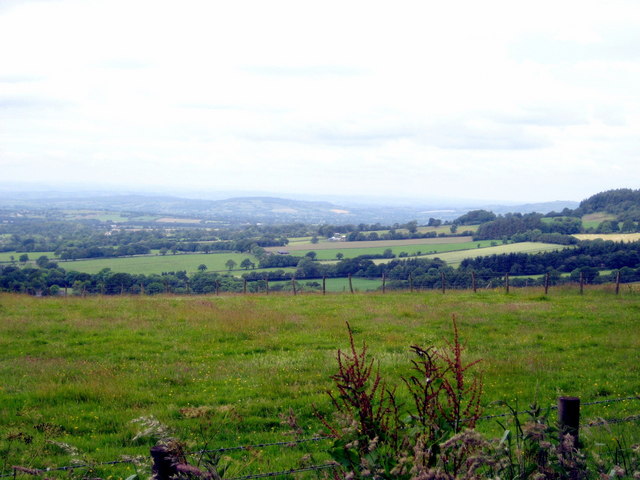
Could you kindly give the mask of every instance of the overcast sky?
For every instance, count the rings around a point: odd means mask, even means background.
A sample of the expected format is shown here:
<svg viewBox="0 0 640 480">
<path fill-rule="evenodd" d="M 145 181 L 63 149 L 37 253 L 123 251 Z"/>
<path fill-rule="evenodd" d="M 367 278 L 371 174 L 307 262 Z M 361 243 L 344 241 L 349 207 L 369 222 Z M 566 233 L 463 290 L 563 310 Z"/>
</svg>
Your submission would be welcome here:
<svg viewBox="0 0 640 480">
<path fill-rule="evenodd" d="M 259 190 L 283 193 L 361 194 L 385 196 L 450 197 L 511 201 L 579 200 L 603 190 L 622 187 L 640 188 L 640 1 L 627 1 L 378 1 L 109 0 L 0 0 L 0 181 L 154 188 L 175 186 L 178 190 Z"/>
</svg>

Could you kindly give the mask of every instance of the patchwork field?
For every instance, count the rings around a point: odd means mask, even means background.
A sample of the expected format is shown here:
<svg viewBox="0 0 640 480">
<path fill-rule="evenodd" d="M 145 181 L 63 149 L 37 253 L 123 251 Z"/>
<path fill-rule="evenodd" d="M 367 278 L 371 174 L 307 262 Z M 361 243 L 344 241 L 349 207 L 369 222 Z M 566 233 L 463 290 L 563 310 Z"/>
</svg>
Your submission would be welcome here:
<svg viewBox="0 0 640 480">
<path fill-rule="evenodd" d="M 311 249 L 307 243 L 295 243 L 282 247 L 268 247 L 264 249 L 273 252 L 284 250 L 292 252 L 307 251 L 312 250 L 316 251 L 323 250 L 376 248 L 380 247 L 385 248 L 390 248 L 402 246 L 428 245 L 449 244 L 464 243 L 472 241 L 472 237 L 468 236 L 464 237 L 439 237 L 427 239 L 384 240 L 376 241 L 337 242 L 324 241 L 316 244 L 311 244 Z"/>
<path fill-rule="evenodd" d="M 574 234 L 573 236 L 581 240 L 593 240 L 597 239 L 608 240 L 616 242 L 634 242 L 640 240 L 640 233 L 626 233 L 624 234 Z"/>
<path fill-rule="evenodd" d="M 603 212 L 597 212 L 590 214 L 584 215 L 582 218 L 582 223 L 584 228 L 596 228 L 601 222 L 609 220 L 615 220 L 616 216 L 612 214 L 610 214 Z"/>
<path fill-rule="evenodd" d="M 561 245 L 535 242 L 522 242 L 518 243 L 483 248 L 455 251 L 420 256 L 417 258 L 438 258 L 446 262 L 451 266 L 458 266 L 465 258 L 471 258 L 509 253 L 537 253 L 562 249 L 572 247 L 565 247 Z M 374 263 L 378 264 L 390 262 L 386 259 L 375 259 Z"/>
<path fill-rule="evenodd" d="M 59 265 L 67 270 L 72 270 L 94 274 L 105 268 L 109 268 L 113 271 L 135 274 L 159 274 L 163 272 L 186 270 L 188 274 L 197 272 L 199 265 L 203 264 L 207 266 L 207 271 L 215 271 L 224 272 L 228 270 L 225 264 L 228 260 L 236 261 L 235 273 L 239 274 L 246 271 L 239 268 L 240 263 L 247 258 L 257 265 L 258 261 L 252 254 L 226 253 L 198 254 L 158 255 L 110 258 L 94 259 L 60 262 Z"/>
<path fill-rule="evenodd" d="M 484 375 L 486 413 L 502 413 L 506 408 L 491 403 L 503 399 L 520 409 L 537 399 L 543 406 L 554 405 L 557 395 L 577 395 L 585 401 L 640 395 L 640 294 L 631 292 L 615 297 L 609 290 L 591 288 L 583 295 L 557 287 L 546 297 L 537 289 L 522 289 L 507 295 L 501 292 L 400 293 L 345 295 L 178 297 L 170 296 L 140 297 L 38 298 L 0 293 L 0 443 L 2 474 L 13 465 L 41 467 L 120 459 L 124 455 L 146 455 L 161 429 L 184 441 L 189 450 L 286 440 L 288 428 L 279 417 L 293 409 L 306 438 L 324 430 L 313 414 L 314 407 L 327 414 L 330 409 L 326 390 L 331 387 L 330 375 L 336 372 L 335 350 L 348 347 L 345 321 L 352 325 L 357 344 L 366 341 L 386 380 L 398 386 L 399 400 L 408 400 L 398 378 L 408 373 L 411 344 L 442 346 L 451 336 L 451 316 L 456 314 L 468 360 L 482 359 L 479 369 Z M 267 449 L 224 453 L 222 461 L 230 464 L 228 477 L 289 468 L 310 452 L 317 463 L 325 459 L 321 452 L 327 445 L 307 445 L 296 449 Z M 615 437 L 632 443 L 640 441 L 637 424 L 632 423 L 601 429 L 583 429 L 584 442 L 605 442 Z M 640 413 L 640 402 L 626 401 L 583 408 L 583 419 L 621 417 Z M 133 473 L 131 465 L 97 467 L 90 476 L 121 478 Z M 502 432 L 494 421 L 485 421 L 480 428 L 498 435 Z"/>
</svg>

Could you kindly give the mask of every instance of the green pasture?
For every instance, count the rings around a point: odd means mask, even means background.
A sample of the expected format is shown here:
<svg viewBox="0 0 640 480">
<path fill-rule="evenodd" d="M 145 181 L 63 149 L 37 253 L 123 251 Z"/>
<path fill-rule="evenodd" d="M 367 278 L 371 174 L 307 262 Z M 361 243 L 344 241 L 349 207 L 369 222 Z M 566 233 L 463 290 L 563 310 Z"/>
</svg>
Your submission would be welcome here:
<svg viewBox="0 0 640 480">
<path fill-rule="evenodd" d="M 529 253 L 531 254 L 569 248 L 562 245 L 533 242 L 522 242 L 510 244 L 477 249 L 473 249 L 458 251 L 443 252 L 442 254 L 431 254 L 418 257 L 419 258 L 439 258 L 451 266 L 458 266 L 464 259 L 510 253 Z M 386 259 L 373 261 L 377 264 L 390 262 Z"/>
<path fill-rule="evenodd" d="M 356 277 L 352 277 L 352 286 L 355 292 L 360 292 L 375 291 L 382 285 L 382 281 L 379 279 L 371 279 Z M 327 278 L 326 280 L 325 287 L 327 292 L 350 292 L 349 282 L 348 278 Z M 297 283 L 302 286 L 302 291 L 312 291 L 317 292 L 321 291 L 322 279 L 313 279 L 309 280 L 303 279 L 298 279 Z M 285 286 L 286 291 L 292 291 L 291 281 L 280 281 L 276 282 L 270 282 L 271 285 L 281 284 Z M 314 282 L 320 285 L 314 289 L 306 286 L 307 282 Z"/>
<path fill-rule="evenodd" d="M 429 252 L 448 252 L 458 250 L 466 250 L 487 247 L 491 245 L 492 240 L 480 240 L 482 241 L 457 243 L 444 243 L 440 244 L 428 243 L 423 244 L 380 247 L 350 248 L 344 248 L 344 243 L 338 244 L 332 249 L 322 249 L 314 250 L 311 244 L 308 251 L 301 250 L 291 252 L 292 255 L 302 256 L 311 251 L 315 251 L 317 260 L 336 260 L 336 254 L 341 253 L 347 258 L 354 258 L 361 255 L 369 255 L 382 254 L 385 250 L 390 249 L 396 256 L 405 251 L 409 256 L 415 256 L 419 251 L 423 255 Z"/>
<path fill-rule="evenodd" d="M 582 217 L 582 222 L 583 228 L 597 228 L 601 222 L 606 221 L 614 220 L 618 217 L 615 215 L 604 212 L 597 212 L 595 213 L 587 214 Z"/>
<path fill-rule="evenodd" d="M 473 293 L 468 291 L 434 292 L 307 295 L 275 294 L 267 295 L 47 298 L 0 294 L 0 426 L 1 475 L 10 473 L 10 465 L 42 467 L 119 460 L 124 455 L 146 455 L 160 434 L 184 440 L 187 451 L 278 441 L 290 438 L 280 416 L 292 411 L 297 417 L 303 439 L 324 431 L 313 410 L 330 416 L 331 407 L 325 390 L 332 388 L 330 376 L 336 372 L 336 350 L 349 348 L 345 322 L 353 328 L 356 346 L 366 341 L 385 381 L 398 387 L 396 394 L 402 405 L 410 404 L 399 376 L 410 374 L 411 344 L 444 346 L 452 334 L 451 317 L 456 315 L 467 361 L 482 360 L 473 370 L 484 374 L 484 414 L 504 413 L 505 407 L 493 403 L 499 400 L 521 409 L 535 401 L 551 407 L 559 395 L 578 395 L 584 402 L 640 395 L 640 293 L 626 292 L 616 297 L 609 288 L 591 288 L 580 296 L 575 289 L 556 288 L 546 297 L 540 289 L 518 289 L 507 295 L 501 290 Z M 311 454 L 314 462 L 323 463 L 328 442 L 288 449 L 276 448 L 224 453 L 222 461 L 229 464 L 228 477 L 296 468 L 301 457 Z M 611 442 L 621 438 L 630 445 L 640 441 L 638 422 L 581 430 L 583 442 Z M 621 402 L 583 407 L 581 423 L 596 418 L 623 418 L 640 412 L 640 401 Z M 95 467 L 86 477 L 123 478 L 134 473 L 131 465 Z M 479 429 L 500 436 L 501 430 L 495 421 L 483 421 Z M 69 478 L 69 472 L 48 472 L 48 478 Z"/>
<path fill-rule="evenodd" d="M 20 264 L 19 259 L 20 256 L 26 253 L 29 257 L 29 261 L 33 262 L 41 256 L 47 256 L 50 260 L 57 261 L 56 257 L 54 256 L 54 252 L 19 252 L 12 251 L 8 252 L 0 252 L 0 262 L 11 262 L 11 256 L 13 256 L 17 264 Z"/>
<path fill-rule="evenodd" d="M 203 264 L 207 266 L 207 271 L 228 271 L 225 263 L 230 259 L 236 262 L 235 271 L 246 272 L 240 268 L 240 263 L 248 257 L 254 264 L 258 266 L 258 259 L 251 254 L 231 253 L 189 254 L 180 254 L 174 255 L 169 253 L 165 256 L 159 255 L 126 257 L 80 260 L 63 262 L 58 265 L 69 271 L 73 270 L 93 274 L 109 267 L 113 272 L 121 272 L 133 274 L 159 274 L 164 272 L 185 270 L 189 273 L 197 272 L 199 265 Z"/>
</svg>

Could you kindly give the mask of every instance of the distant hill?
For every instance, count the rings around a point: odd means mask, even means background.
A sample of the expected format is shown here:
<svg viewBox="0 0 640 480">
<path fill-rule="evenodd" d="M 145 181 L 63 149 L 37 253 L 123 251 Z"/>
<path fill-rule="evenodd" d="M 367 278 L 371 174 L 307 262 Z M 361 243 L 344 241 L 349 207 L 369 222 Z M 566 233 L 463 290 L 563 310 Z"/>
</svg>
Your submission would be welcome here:
<svg viewBox="0 0 640 480">
<path fill-rule="evenodd" d="M 577 202 L 553 202 L 518 205 L 498 205 L 443 208 L 442 203 L 435 205 L 421 203 L 401 205 L 395 204 L 355 205 L 337 204 L 326 201 L 306 201 L 267 196 L 255 196 L 237 197 L 220 200 L 195 199 L 164 195 L 123 194 L 117 195 L 111 194 L 81 195 L 77 192 L 0 192 L 0 208 L 9 208 L 47 210 L 68 210 L 81 209 L 192 218 L 228 223 L 289 223 L 293 222 L 338 224 L 379 223 L 388 225 L 415 220 L 420 224 L 427 224 L 431 217 L 446 221 L 455 219 L 473 209 L 482 208 L 498 213 L 516 212 L 527 213 L 534 211 L 545 213 L 553 210 L 560 211 L 564 208 L 577 208 Z"/>
<path fill-rule="evenodd" d="M 631 220 L 634 221 L 640 221 L 640 190 L 624 189 L 615 189 L 596 194 L 582 201 L 579 206 L 578 213 L 583 214 L 587 214 L 599 212 L 604 212 L 616 215 L 619 221 Z"/>
</svg>

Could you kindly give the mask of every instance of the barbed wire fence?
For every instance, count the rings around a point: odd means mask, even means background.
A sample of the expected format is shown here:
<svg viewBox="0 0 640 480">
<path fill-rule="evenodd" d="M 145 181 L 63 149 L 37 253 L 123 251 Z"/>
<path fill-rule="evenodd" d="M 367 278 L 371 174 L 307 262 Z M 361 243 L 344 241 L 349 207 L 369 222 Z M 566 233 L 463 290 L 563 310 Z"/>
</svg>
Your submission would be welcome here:
<svg viewBox="0 0 640 480">
<path fill-rule="evenodd" d="M 11 473 L 0 473 L 0 478 L 15 478 L 22 476 L 40 477 L 52 472 L 70 472 L 83 469 L 95 469 L 99 467 L 110 467 L 125 464 L 138 464 L 146 459 L 142 456 L 102 462 L 76 464 L 56 467 L 38 468 L 15 466 L 11 466 Z M 207 449 L 184 453 L 185 457 L 200 456 L 207 454 L 218 454 L 236 451 L 252 451 L 269 447 L 288 448 L 293 448 L 303 444 L 313 444 L 335 438 L 328 435 L 317 435 L 313 437 L 272 442 Z M 283 476 L 306 472 L 327 470 L 339 468 L 339 464 L 332 462 L 302 466 L 285 470 L 249 474 L 242 476 L 228 477 L 224 480 L 248 480 Z M 631 422 L 640 422 L 640 413 L 623 417 L 603 419 L 599 418 L 587 421 L 576 427 L 594 428 Z M 636 401 L 640 400 L 640 395 L 596 400 L 582 403 L 578 401 L 578 408 L 585 407 Z M 523 415 L 531 415 L 535 412 L 533 408 L 477 417 L 478 422 Z M 154 448 L 165 448 L 156 446 L 152 448 L 152 457 L 154 461 L 154 469 L 158 469 L 157 460 L 158 456 L 153 454 Z M 560 401 L 559 404 L 546 407 L 550 410 L 560 410 Z M 170 465 L 173 460 L 169 457 L 164 458 Z M 174 472 L 176 466 L 175 461 L 170 468 Z M 161 480 L 168 477 L 156 476 Z"/>
</svg>

